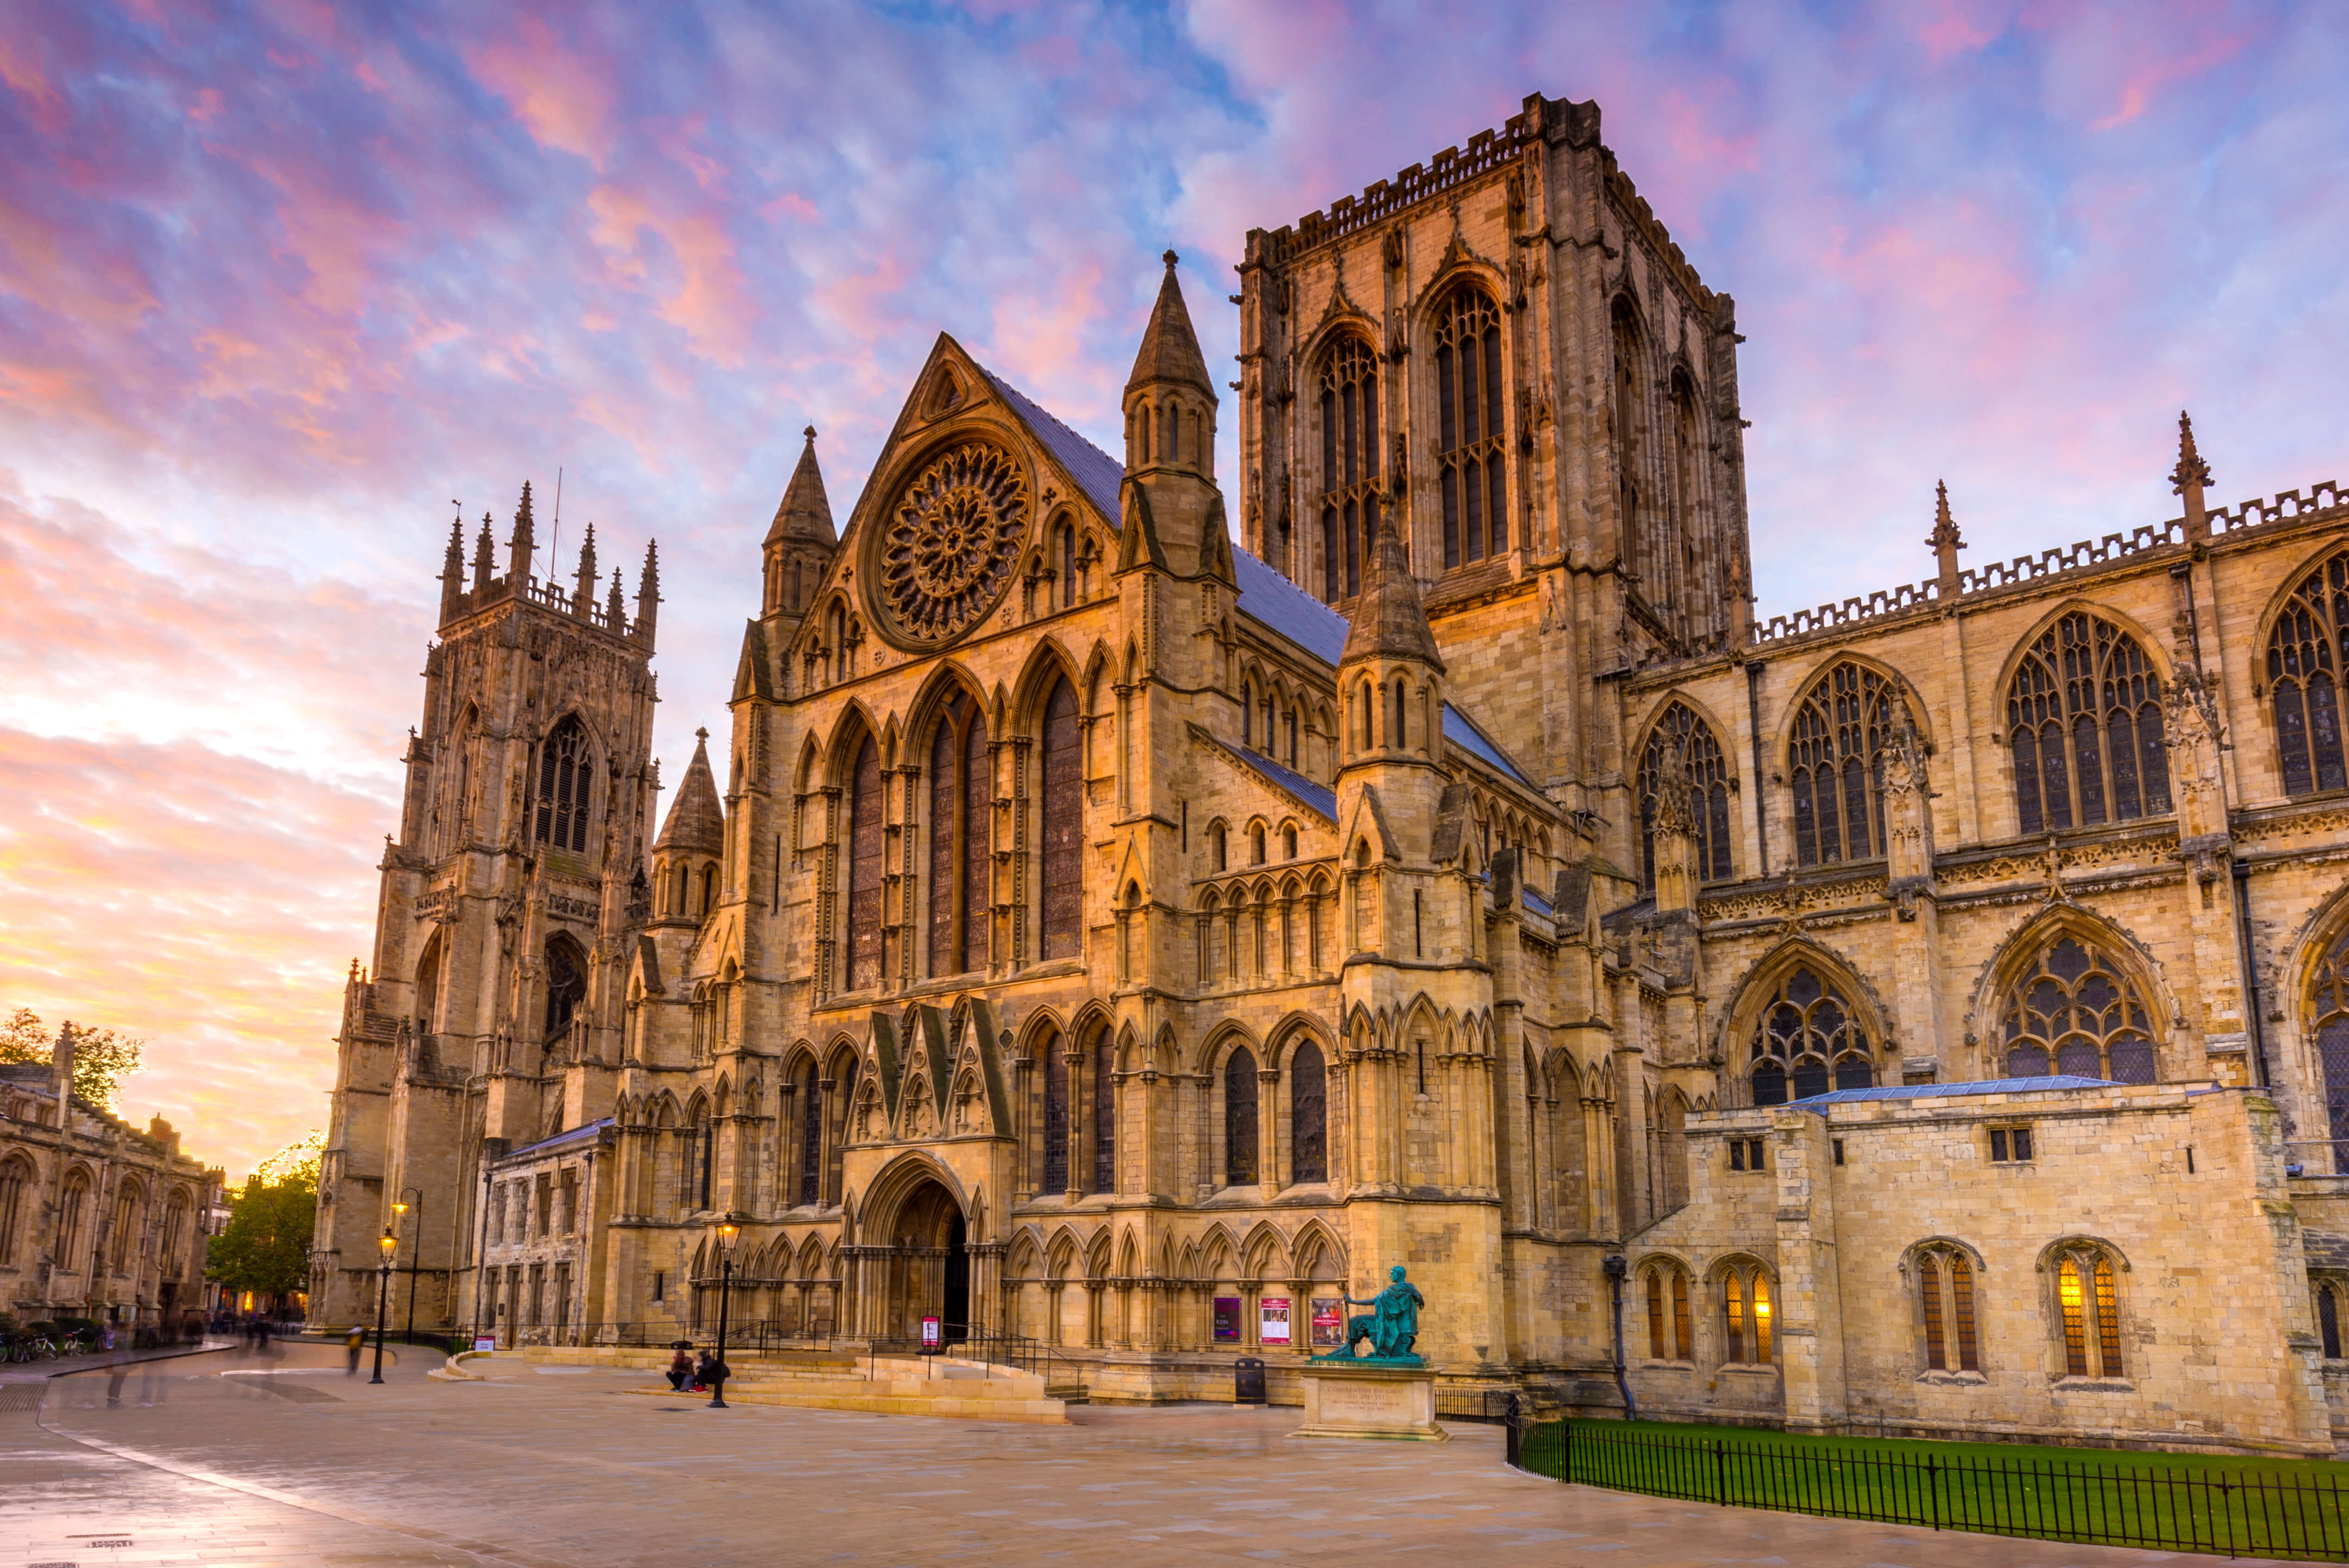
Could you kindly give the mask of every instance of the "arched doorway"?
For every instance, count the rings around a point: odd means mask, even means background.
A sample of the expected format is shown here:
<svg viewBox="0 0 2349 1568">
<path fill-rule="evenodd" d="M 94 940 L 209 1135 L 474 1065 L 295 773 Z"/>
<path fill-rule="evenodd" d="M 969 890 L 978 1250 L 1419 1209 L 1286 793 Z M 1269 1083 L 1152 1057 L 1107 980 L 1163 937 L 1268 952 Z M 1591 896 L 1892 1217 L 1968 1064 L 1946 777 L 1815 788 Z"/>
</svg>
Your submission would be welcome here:
<svg viewBox="0 0 2349 1568">
<path fill-rule="evenodd" d="M 890 1243 L 890 1281 L 888 1321 L 884 1332 L 890 1336 L 918 1339 L 925 1316 L 941 1318 L 946 1338 L 957 1342 L 968 1336 L 970 1319 L 970 1265 L 965 1214 L 952 1194 L 936 1179 L 924 1179 L 901 1203 Z"/>
</svg>

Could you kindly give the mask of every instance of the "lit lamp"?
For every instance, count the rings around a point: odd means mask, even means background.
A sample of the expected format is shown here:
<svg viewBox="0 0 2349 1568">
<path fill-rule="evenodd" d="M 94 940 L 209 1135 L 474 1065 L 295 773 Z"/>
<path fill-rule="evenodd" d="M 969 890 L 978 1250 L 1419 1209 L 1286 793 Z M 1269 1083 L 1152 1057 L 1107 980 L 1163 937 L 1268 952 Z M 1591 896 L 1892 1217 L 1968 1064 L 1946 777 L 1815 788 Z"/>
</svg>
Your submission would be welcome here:
<svg viewBox="0 0 2349 1568">
<path fill-rule="evenodd" d="M 381 1384 L 384 1380 L 381 1376 L 388 1284 L 398 1241 L 391 1226 L 387 1225 L 379 1241 L 381 1258 L 379 1269 L 378 1317 L 377 1328 L 375 1355 L 371 1384 Z"/>
<path fill-rule="evenodd" d="M 719 1223 L 717 1236 L 721 1272 L 721 1296 L 716 1359 L 718 1369 L 712 1379 L 712 1396 L 709 1407 L 727 1408 L 722 1395 L 726 1364 L 725 1360 L 732 1262 L 730 1247 L 739 1231 L 730 1217 Z"/>
</svg>

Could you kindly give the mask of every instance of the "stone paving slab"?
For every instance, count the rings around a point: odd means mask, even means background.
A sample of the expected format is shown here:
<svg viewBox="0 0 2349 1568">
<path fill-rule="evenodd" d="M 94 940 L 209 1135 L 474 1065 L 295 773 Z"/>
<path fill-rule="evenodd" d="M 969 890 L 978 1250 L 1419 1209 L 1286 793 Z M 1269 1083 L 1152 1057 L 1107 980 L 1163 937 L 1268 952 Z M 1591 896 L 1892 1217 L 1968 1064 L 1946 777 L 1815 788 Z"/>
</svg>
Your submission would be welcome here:
<svg viewBox="0 0 2349 1568">
<path fill-rule="evenodd" d="M 632 1398 L 641 1372 L 506 1367 L 482 1384 L 427 1381 L 437 1355 L 414 1355 L 378 1386 L 344 1374 L 335 1350 L 305 1346 L 266 1363 L 233 1354 L 53 1380 L 40 1410 L 0 1412 L 0 1568 L 26 1564 L 511 1564 L 517 1568 L 672 1568 L 675 1564 L 1102 1563 L 1186 1565 L 1403 1561 L 1454 1568 L 1465 1552 L 1475 1568 L 1804 1563 L 1805 1568 L 1942 1568 L 1986 1563 L 2024 1568 L 2104 1568 L 2217 1559 L 1965 1535 L 1666 1501 L 1554 1483 L 1506 1467 L 1497 1429 L 1460 1425 L 1451 1444 L 1402 1446 L 1290 1438 L 1299 1411 L 1216 1407 L 1075 1408 L 1064 1428 L 767 1407 L 709 1411 L 698 1398 Z"/>
</svg>

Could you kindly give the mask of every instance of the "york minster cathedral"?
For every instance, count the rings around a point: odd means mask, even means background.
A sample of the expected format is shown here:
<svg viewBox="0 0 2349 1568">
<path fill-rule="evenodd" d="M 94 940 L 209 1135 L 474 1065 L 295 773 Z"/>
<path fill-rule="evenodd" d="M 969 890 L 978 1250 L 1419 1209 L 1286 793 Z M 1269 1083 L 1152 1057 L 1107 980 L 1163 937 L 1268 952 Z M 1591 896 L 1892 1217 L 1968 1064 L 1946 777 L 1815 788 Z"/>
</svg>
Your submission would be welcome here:
<svg viewBox="0 0 2349 1568">
<path fill-rule="evenodd" d="M 528 488 L 505 536 L 452 535 L 372 950 L 347 982 L 314 1269 L 314 1316 L 371 1320 L 386 1229 L 417 1271 L 418 1320 L 515 1344 L 709 1339 L 719 1306 L 768 1341 L 1032 1343 L 1094 1401 L 1231 1398 L 1236 1359 L 1264 1359 L 1277 1402 L 1393 1263 L 1426 1294 L 1422 1348 L 1452 1389 L 1537 1386 L 1573 1407 L 1824 1430 L 2326 1455 L 2349 1428 L 2349 796 L 2341 715 L 2349 647 L 2349 504 L 2331 483 L 2227 507 L 2181 418 L 2172 517 L 2006 562 L 1962 559 L 1964 500 L 1920 487 L 1918 580 L 1812 611 L 1754 614 L 1733 301 L 1702 283 L 1600 139 L 1597 106 L 1534 97 L 1509 120 L 1290 224 L 1245 236 L 1236 379 L 1206 367 L 1171 252 L 1106 453 L 942 334 L 842 518 L 808 440 L 756 552 L 763 586 L 728 691 L 667 692 L 709 726 L 673 783 L 650 756 L 659 570 L 648 543 L 631 593 L 586 543 L 568 580 L 538 577 Z M 1223 421 L 1237 420 L 1237 472 L 1217 472 Z"/>
</svg>

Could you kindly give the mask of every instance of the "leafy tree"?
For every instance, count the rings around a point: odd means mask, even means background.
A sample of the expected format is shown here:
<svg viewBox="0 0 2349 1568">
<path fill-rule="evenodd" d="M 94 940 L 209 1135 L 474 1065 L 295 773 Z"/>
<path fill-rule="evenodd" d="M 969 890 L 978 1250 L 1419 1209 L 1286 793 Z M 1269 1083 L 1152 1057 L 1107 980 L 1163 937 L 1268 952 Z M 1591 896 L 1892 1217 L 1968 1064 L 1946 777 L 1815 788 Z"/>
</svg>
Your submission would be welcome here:
<svg viewBox="0 0 2349 1568">
<path fill-rule="evenodd" d="M 285 1297 L 309 1287 L 309 1254 L 314 1231 L 322 1133 L 314 1133 L 260 1164 L 236 1197 L 225 1231 L 210 1242 L 206 1274 L 233 1290 L 266 1297 Z"/>
<path fill-rule="evenodd" d="M 88 1103 L 110 1109 L 116 1108 L 121 1080 L 140 1070 L 144 1039 L 126 1036 L 115 1030 L 74 1026 L 73 1093 Z M 31 1009 L 20 1007 L 0 1023 L 0 1063 L 46 1064 L 53 1058 L 54 1036 Z"/>
</svg>

